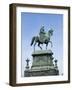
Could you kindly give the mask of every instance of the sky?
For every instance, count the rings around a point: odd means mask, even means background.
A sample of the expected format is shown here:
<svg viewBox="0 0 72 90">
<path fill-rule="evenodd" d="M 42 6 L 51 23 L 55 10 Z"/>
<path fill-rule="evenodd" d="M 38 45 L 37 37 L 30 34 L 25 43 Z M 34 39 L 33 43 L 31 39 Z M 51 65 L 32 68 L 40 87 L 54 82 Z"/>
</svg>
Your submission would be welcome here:
<svg viewBox="0 0 72 90">
<path fill-rule="evenodd" d="M 45 31 L 48 32 L 48 30 L 52 28 L 54 30 L 53 35 L 51 38 L 52 44 L 53 42 L 53 47 L 51 48 L 49 43 L 48 49 L 51 49 L 54 54 L 53 53 L 54 58 L 58 60 L 58 66 L 60 74 L 60 76 L 63 72 L 63 15 L 61 14 L 50 14 L 46 13 L 48 14 L 44 13 L 46 14 L 42 13 L 31 13 L 21 12 L 21 63 L 22 63 L 21 67 L 22 65 L 21 70 L 21 75 L 24 76 L 24 72 L 26 65 L 26 60 L 27 58 L 31 61 L 29 63 L 30 67 L 32 64 L 32 56 L 31 56 L 34 49 L 33 50 L 33 46 L 30 46 L 31 41 L 33 36 L 38 36 L 39 34 L 40 29 L 42 25 L 44 25 Z M 40 50 L 40 48 L 38 48 L 37 44 L 35 48 L 36 50 Z M 43 49 L 45 49 L 45 45 L 43 45 Z"/>
</svg>

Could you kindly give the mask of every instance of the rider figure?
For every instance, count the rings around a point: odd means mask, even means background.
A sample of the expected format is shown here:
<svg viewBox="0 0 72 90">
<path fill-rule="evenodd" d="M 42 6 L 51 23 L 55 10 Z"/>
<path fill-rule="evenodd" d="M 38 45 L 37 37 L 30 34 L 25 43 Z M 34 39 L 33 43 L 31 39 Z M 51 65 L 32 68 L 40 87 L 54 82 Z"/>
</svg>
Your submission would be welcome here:
<svg viewBox="0 0 72 90">
<path fill-rule="evenodd" d="M 42 26 L 40 30 L 39 36 L 42 32 L 42 34 L 45 34 L 44 26 Z"/>
<path fill-rule="evenodd" d="M 44 40 L 45 35 L 46 33 L 44 29 L 44 26 L 42 26 L 40 30 L 39 37 L 40 35 L 40 41 L 43 42 Z"/>
</svg>

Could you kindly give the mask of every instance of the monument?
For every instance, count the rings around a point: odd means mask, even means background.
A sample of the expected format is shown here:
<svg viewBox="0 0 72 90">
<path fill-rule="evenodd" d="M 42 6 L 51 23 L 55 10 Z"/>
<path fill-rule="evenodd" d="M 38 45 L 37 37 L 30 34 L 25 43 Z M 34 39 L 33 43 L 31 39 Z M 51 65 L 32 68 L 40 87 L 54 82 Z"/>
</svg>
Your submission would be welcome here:
<svg viewBox="0 0 72 90">
<path fill-rule="evenodd" d="M 32 54 L 33 60 L 31 68 L 29 68 L 29 59 L 26 60 L 27 63 L 26 68 L 24 72 L 24 76 L 26 77 L 39 76 L 46 76 L 59 75 L 59 72 L 57 64 L 57 60 L 55 59 L 54 59 L 52 50 L 51 49 L 47 49 L 48 44 L 51 43 L 51 48 L 53 46 L 52 43 L 52 41 L 50 41 L 51 37 L 53 34 L 53 30 L 51 29 L 47 32 L 45 32 L 44 27 L 43 25 L 40 30 L 39 36 L 35 36 L 33 37 L 31 43 L 31 47 L 34 43 L 34 49 Z M 41 44 L 46 44 L 46 48 L 44 51 L 40 45 Z M 38 47 L 42 50 L 35 50 L 35 46 L 38 42 Z"/>
</svg>

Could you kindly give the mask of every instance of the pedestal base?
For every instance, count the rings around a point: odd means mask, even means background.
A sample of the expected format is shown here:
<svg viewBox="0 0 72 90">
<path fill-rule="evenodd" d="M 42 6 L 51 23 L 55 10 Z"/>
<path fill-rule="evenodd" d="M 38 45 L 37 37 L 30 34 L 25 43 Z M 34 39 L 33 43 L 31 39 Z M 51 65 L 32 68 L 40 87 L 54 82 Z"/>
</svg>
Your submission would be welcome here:
<svg viewBox="0 0 72 90">
<path fill-rule="evenodd" d="M 27 77 L 38 76 L 50 76 L 59 75 L 59 71 L 54 69 L 49 69 L 51 70 L 39 70 L 35 71 L 37 70 L 32 70 L 31 72 L 31 70 L 23 72 L 26 74 L 23 76 Z"/>
<path fill-rule="evenodd" d="M 33 56 L 33 60 L 32 64 L 31 69 L 28 69 L 24 71 L 24 75 L 25 77 L 38 76 L 48 76 L 55 75 L 59 75 L 59 71 L 57 67 L 54 66 L 53 61 L 53 55 L 52 57 L 53 53 L 51 50 L 39 50 L 34 52 L 33 51 L 32 58 Z"/>
</svg>

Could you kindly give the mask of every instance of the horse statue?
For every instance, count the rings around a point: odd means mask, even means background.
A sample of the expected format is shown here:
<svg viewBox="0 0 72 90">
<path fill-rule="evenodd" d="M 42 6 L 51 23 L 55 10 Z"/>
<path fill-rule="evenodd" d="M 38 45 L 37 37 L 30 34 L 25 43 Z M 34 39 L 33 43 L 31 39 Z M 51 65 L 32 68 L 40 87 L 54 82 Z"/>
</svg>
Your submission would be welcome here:
<svg viewBox="0 0 72 90">
<path fill-rule="evenodd" d="M 53 34 L 53 30 L 51 29 L 47 32 L 44 31 L 44 25 L 40 30 L 39 36 L 35 36 L 33 37 L 31 43 L 31 47 L 34 43 L 34 52 L 35 50 L 35 46 L 38 42 L 38 46 L 41 50 L 43 48 L 39 45 L 42 44 L 46 44 L 46 50 L 49 43 L 51 43 L 51 48 L 53 45 L 52 46 L 52 41 L 50 41 L 50 39 Z"/>
</svg>

